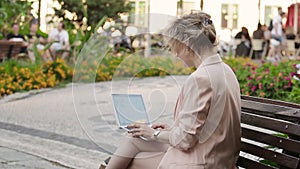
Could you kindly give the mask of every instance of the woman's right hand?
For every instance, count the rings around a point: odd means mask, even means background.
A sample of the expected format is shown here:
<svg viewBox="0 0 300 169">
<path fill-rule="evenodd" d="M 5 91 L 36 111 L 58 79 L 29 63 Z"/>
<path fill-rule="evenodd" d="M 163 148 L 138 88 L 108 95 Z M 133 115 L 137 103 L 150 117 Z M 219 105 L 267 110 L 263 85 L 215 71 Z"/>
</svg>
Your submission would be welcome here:
<svg viewBox="0 0 300 169">
<path fill-rule="evenodd" d="M 159 128 L 163 130 L 169 130 L 170 128 L 170 126 L 164 123 L 156 123 L 151 126 L 153 129 L 158 129 Z"/>
</svg>

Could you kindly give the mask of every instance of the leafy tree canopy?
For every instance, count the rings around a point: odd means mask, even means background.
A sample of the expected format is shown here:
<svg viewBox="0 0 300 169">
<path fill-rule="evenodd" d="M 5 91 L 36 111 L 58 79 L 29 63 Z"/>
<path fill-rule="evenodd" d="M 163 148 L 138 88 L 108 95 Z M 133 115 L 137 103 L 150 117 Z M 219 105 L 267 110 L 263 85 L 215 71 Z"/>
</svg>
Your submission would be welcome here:
<svg viewBox="0 0 300 169">
<path fill-rule="evenodd" d="M 21 24 L 20 31 L 24 30 L 24 26 L 27 25 L 25 26 L 29 25 L 26 23 L 33 18 L 32 17 L 30 14 L 31 6 L 31 2 L 16 0 L 15 1 L 9 0 L 0 0 L 0 26 L 1 30 L 0 35 L 0 39 L 4 38 L 9 32 L 11 28 L 12 23 L 17 23 Z"/>
<path fill-rule="evenodd" d="M 61 9 L 56 9 L 56 15 L 57 15 L 65 20 L 69 20 L 74 23 L 75 22 L 81 25 L 87 24 L 89 26 L 95 27 L 100 20 L 105 16 L 112 18 L 117 19 L 118 13 L 124 12 L 128 12 L 130 10 L 130 6 L 126 2 L 126 0 L 71 0 L 57 0 L 61 5 Z M 70 14 L 72 14 L 70 19 Z"/>
</svg>

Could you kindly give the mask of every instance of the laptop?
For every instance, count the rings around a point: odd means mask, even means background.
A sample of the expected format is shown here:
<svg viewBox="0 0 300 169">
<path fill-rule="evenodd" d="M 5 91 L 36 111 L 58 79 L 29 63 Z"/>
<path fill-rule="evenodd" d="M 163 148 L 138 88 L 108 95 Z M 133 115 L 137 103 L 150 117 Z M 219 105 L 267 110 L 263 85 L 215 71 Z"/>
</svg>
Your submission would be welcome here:
<svg viewBox="0 0 300 169">
<path fill-rule="evenodd" d="M 133 123 L 139 122 L 147 124 L 150 126 L 151 125 L 145 106 L 143 98 L 141 94 L 112 94 L 113 105 L 114 107 L 116 119 L 118 127 L 126 130 L 130 130 L 127 126 Z"/>
</svg>

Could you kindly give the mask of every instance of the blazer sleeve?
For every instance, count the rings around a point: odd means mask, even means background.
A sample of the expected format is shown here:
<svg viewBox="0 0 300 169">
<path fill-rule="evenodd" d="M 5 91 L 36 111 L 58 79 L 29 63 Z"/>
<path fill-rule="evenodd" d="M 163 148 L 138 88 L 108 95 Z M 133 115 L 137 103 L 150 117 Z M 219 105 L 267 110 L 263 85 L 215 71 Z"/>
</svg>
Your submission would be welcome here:
<svg viewBox="0 0 300 169">
<path fill-rule="evenodd" d="M 169 141 L 172 146 L 179 149 L 183 151 L 187 151 L 191 148 L 198 142 L 199 138 L 199 134 L 204 124 L 209 111 L 212 94 L 212 90 L 209 78 L 207 77 L 200 77 L 190 76 L 183 87 L 183 98 L 182 109 L 178 113 L 176 121 L 176 125 L 171 129 L 169 137 Z"/>
</svg>

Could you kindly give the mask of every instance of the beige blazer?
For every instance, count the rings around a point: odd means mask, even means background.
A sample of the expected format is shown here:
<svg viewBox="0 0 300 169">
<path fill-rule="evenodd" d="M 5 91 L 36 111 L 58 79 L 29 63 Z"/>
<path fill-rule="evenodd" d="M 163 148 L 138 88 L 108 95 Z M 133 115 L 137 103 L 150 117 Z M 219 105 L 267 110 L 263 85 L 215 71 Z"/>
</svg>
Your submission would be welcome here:
<svg viewBox="0 0 300 169">
<path fill-rule="evenodd" d="M 170 133 L 169 140 L 171 146 L 167 151 L 159 165 L 158 169 L 230 169 L 234 168 L 239 155 L 241 134 L 240 121 L 241 105 L 239 84 L 234 73 L 229 66 L 224 63 L 218 54 L 205 59 L 195 72 L 190 75 L 183 86 L 177 101 L 174 115 L 175 121 Z"/>
</svg>

